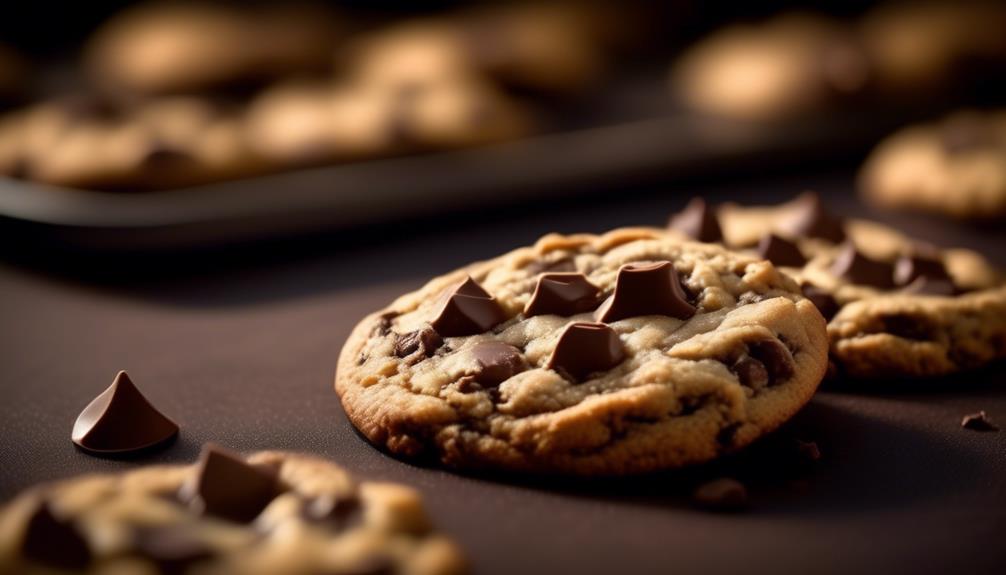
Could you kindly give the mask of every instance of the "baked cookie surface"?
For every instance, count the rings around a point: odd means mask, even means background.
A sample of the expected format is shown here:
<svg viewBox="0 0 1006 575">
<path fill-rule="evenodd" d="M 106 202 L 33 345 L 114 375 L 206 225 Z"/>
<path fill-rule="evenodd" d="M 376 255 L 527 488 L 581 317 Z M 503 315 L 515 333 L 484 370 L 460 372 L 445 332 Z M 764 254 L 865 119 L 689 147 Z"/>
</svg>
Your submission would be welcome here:
<svg viewBox="0 0 1006 575">
<path fill-rule="evenodd" d="M 868 202 L 887 208 L 922 211 L 963 219 L 989 219 L 1006 217 L 1006 109 L 990 112 L 959 112 L 936 123 L 909 127 L 892 135 L 878 146 L 864 165 L 860 177 L 860 190 Z"/>
<path fill-rule="evenodd" d="M 787 420 L 812 396 L 827 366 L 824 320 L 794 282 L 766 262 L 728 252 L 720 247 L 676 240 L 657 229 L 621 229 L 602 235 L 545 236 L 534 245 L 442 276 L 360 321 L 340 353 L 335 385 L 350 421 L 372 442 L 400 456 L 433 456 L 454 467 L 590 475 L 627 474 L 699 463 L 744 446 Z"/>
<path fill-rule="evenodd" d="M 67 572 L 151 574 L 160 573 L 287 573 L 450 574 L 464 571 L 464 563 L 454 545 L 431 529 L 417 492 L 396 484 L 357 481 L 335 464 L 313 456 L 273 451 L 258 452 L 245 458 L 214 447 L 207 447 L 197 465 L 145 466 L 120 474 L 86 475 L 32 488 L 21 494 L 0 511 L 0 573 L 63 573 Z"/>
<path fill-rule="evenodd" d="M 732 204 L 707 209 L 707 217 L 714 218 L 723 234 L 719 240 L 733 249 L 746 250 L 773 261 L 796 279 L 829 321 L 830 357 L 838 376 L 865 379 L 884 377 L 907 378 L 945 375 L 983 366 L 1006 355 L 1006 284 L 998 271 L 981 255 L 964 249 L 942 249 L 914 240 L 881 223 L 855 219 L 842 220 L 829 215 L 817 195 L 809 193 L 781 205 L 749 207 Z"/>
</svg>

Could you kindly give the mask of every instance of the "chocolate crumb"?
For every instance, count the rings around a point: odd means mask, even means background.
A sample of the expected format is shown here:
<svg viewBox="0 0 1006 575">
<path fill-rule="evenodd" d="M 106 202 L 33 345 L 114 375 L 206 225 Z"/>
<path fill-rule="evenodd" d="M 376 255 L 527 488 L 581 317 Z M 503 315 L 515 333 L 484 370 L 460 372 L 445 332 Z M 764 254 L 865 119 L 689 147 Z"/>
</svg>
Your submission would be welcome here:
<svg viewBox="0 0 1006 575">
<path fill-rule="evenodd" d="M 810 462 L 815 462 L 821 460 L 821 453 L 819 447 L 815 441 L 804 441 L 797 439 L 795 442 L 795 450 L 799 457 L 804 460 Z"/>
<path fill-rule="evenodd" d="M 734 479 L 725 477 L 709 481 L 698 486 L 692 494 L 692 499 L 695 504 L 703 508 L 714 511 L 733 512 L 741 510 L 747 506 L 748 500 L 747 488 L 740 482 Z"/>
<path fill-rule="evenodd" d="M 961 428 L 984 432 L 995 432 L 999 431 L 999 427 L 989 418 L 984 410 L 974 413 L 966 415 L 962 418 Z"/>
</svg>

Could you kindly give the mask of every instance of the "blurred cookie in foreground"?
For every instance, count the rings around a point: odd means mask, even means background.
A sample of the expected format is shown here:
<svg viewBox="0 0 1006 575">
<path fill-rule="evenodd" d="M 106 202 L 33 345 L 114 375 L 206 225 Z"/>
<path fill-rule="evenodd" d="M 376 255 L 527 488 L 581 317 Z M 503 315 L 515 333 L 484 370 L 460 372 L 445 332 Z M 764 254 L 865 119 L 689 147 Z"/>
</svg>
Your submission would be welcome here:
<svg viewBox="0 0 1006 575">
<path fill-rule="evenodd" d="M 860 191 L 867 201 L 880 207 L 926 212 L 955 218 L 981 220 L 1006 218 L 1006 110 L 994 111 L 961 111 L 934 123 L 908 127 L 887 138 L 871 153 L 860 174 Z"/>
<path fill-rule="evenodd" d="M 330 58 L 340 34 L 336 21 L 328 11 L 316 5 L 302 4 L 255 4 L 201 3 L 185 1 L 147 3 L 125 10 L 97 31 L 86 50 L 86 67 L 97 83 L 113 94 L 144 95 L 210 90 L 252 84 L 282 75 L 325 70 L 330 66 Z"/>
<path fill-rule="evenodd" d="M 689 108 L 710 114 L 740 119 L 765 120 L 785 119 L 822 111 L 862 95 L 869 85 L 869 67 L 863 51 L 850 27 L 842 22 L 813 14 L 795 13 L 782 15 L 761 23 L 732 25 L 714 33 L 688 50 L 673 67 L 671 74 L 671 89 Z"/>
<path fill-rule="evenodd" d="M 358 481 L 330 461 L 311 456 L 277 451 L 259 452 L 245 457 L 208 444 L 196 465 L 148 465 L 118 474 L 85 475 L 31 488 L 0 509 L 0 571 L 7 573 L 117 573 L 262 574 L 369 573 L 423 575 L 449 575 L 464 572 L 464 562 L 454 544 L 431 528 L 418 493 L 398 484 Z"/>
</svg>

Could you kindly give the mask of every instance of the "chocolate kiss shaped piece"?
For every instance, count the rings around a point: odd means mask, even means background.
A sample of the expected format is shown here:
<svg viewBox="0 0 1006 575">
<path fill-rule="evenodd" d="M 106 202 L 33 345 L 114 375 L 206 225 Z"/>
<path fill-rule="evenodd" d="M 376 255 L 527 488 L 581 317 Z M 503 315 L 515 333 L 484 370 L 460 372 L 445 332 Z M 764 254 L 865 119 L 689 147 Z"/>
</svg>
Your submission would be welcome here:
<svg viewBox="0 0 1006 575">
<path fill-rule="evenodd" d="M 48 503 L 43 501 L 38 506 L 28 521 L 21 547 L 23 555 L 33 561 L 56 567 L 75 570 L 84 569 L 91 561 L 92 555 L 86 540 L 71 522 L 60 518 L 54 514 Z"/>
<path fill-rule="evenodd" d="M 595 313 L 595 320 L 603 322 L 611 322 L 630 317 L 649 315 L 664 315 L 681 319 L 690 318 L 695 312 L 695 308 L 687 301 L 676 270 L 671 263 L 666 261 L 650 264 L 625 264 L 619 270 L 616 281 L 615 291 Z"/>
<path fill-rule="evenodd" d="M 719 242 L 724 238 L 715 211 L 711 209 L 701 197 L 696 197 L 691 200 L 683 211 L 672 217 L 668 225 L 670 229 L 681 231 L 689 237 L 700 242 Z"/>
<path fill-rule="evenodd" d="M 179 427 L 155 408 L 137 389 L 125 371 L 120 371 L 111 385 L 91 402 L 79 415 L 72 430 L 71 439 L 78 446 L 86 451 L 101 454 L 121 454 L 150 448 L 167 442 L 177 436 Z"/>
<path fill-rule="evenodd" d="M 506 315 L 495 299 L 469 276 L 464 282 L 448 290 L 445 295 L 439 313 L 430 323 L 437 333 L 445 337 L 473 335 L 487 331 L 506 319 Z"/>
<path fill-rule="evenodd" d="M 263 466 L 254 466 L 247 463 L 238 455 L 208 443 L 203 449 L 194 477 L 183 486 L 181 498 L 192 505 L 202 513 L 219 517 L 236 522 L 247 523 L 256 517 L 278 494 L 279 488 L 275 471 Z"/>
<path fill-rule="evenodd" d="M 797 267 L 801 267 L 806 263 L 806 259 L 796 244 L 786 240 L 774 234 L 769 233 L 762 237 L 758 245 L 757 250 L 758 255 L 762 258 L 771 261 L 775 266 Z"/>
<path fill-rule="evenodd" d="M 897 285 L 907 285 L 922 277 L 932 280 L 944 280 L 953 284 L 941 260 L 915 255 L 903 255 L 895 262 L 894 275 L 894 280 Z"/>
<path fill-rule="evenodd" d="M 602 323 L 578 322 L 569 325 L 561 335 L 545 367 L 555 370 L 572 381 L 581 381 L 591 374 L 609 370 L 622 362 L 625 357 L 624 348 L 617 334 L 608 326 Z"/>
<path fill-rule="evenodd" d="M 804 296 L 815 305 L 825 320 L 829 321 L 840 311 L 840 306 L 833 296 L 825 290 L 811 284 L 802 284 L 801 289 Z"/>
<path fill-rule="evenodd" d="M 794 208 L 785 219 L 777 224 L 777 228 L 783 233 L 792 237 L 813 237 L 825 239 L 835 243 L 842 242 L 846 237 L 841 220 L 834 218 L 828 214 L 818 194 L 814 192 L 804 192 L 793 202 Z"/>
<path fill-rule="evenodd" d="M 498 385 L 514 375 L 527 369 L 527 364 L 518 349 L 505 343 L 496 341 L 487 341 L 475 345 L 471 351 L 477 365 L 474 377 L 477 382 L 484 385 Z"/>
<path fill-rule="evenodd" d="M 595 309 L 599 302 L 600 289 L 588 281 L 584 274 L 574 273 L 549 273 L 539 277 L 534 293 L 523 311 L 526 317 L 550 314 L 565 316 L 569 316 Z"/>
<path fill-rule="evenodd" d="M 847 242 L 843 247 L 833 263 L 830 271 L 836 276 L 844 278 L 852 283 L 884 289 L 893 288 L 893 266 L 888 263 L 871 259 L 859 252 L 853 243 Z"/>
</svg>

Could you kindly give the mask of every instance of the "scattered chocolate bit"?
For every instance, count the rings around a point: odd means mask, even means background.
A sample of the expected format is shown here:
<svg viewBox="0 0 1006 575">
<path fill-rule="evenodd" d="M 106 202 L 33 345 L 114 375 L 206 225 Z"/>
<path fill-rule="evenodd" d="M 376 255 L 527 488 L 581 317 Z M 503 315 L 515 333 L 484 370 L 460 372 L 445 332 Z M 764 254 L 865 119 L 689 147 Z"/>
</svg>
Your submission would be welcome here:
<svg viewBox="0 0 1006 575">
<path fill-rule="evenodd" d="M 828 214 L 819 195 L 814 192 L 805 192 L 799 196 L 792 202 L 795 208 L 784 221 L 780 222 L 776 227 L 783 233 L 791 237 L 810 237 L 821 238 L 836 243 L 843 242 L 846 236 L 842 221 Z"/>
<path fill-rule="evenodd" d="M 475 381 L 482 385 L 493 386 L 501 383 L 514 375 L 527 369 L 527 364 L 519 350 L 513 346 L 497 341 L 487 341 L 476 344 L 471 351 L 477 365 L 476 371 L 472 374 Z"/>
<path fill-rule="evenodd" d="M 808 283 L 801 285 L 801 290 L 804 296 L 816 306 L 826 321 L 830 321 L 838 312 L 841 309 L 838 303 L 832 295 L 823 289 Z"/>
<path fill-rule="evenodd" d="M 797 439 L 795 442 L 795 450 L 799 457 L 806 461 L 815 462 L 821 460 L 821 453 L 819 447 L 815 441 L 804 441 Z"/>
<path fill-rule="evenodd" d="M 916 279 L 902 289 L 906 293 L 920 295 L 947 296 L 951 296 L 957 294 L 958 290 L 951 280 L 947 279 L 932 278 L 921 276 Z"/>
<path fill-rule="evenodd" d="M 212 558 L 215 554 L 214 550 L 205 543 L 197 538 L 190 529 L 178 526 L 174 527 L 142 527 L 137 529 L 133 535 L 133 548 L 137 554 L 149 559 L 158 565 L 162 574 L 184 573 L 188 567 L 194 563 Z"/>
<path fill-rule="evenodd" d="M 469 276 L 465 281 L 452 288 L 448 289 L 443 298 L 443 302 L 437 315 L 430 323 L 441 336 L 448 337 L 473 335 L 487 331 L 506 319 L 506 315 L 495 299 Z"/>
<path fill-rule="evenodd" d="M 984 409 L 975 413 L 969 414 L 964 416 L 961 423 L 961 428 L 984 432 L 995 432 L 999 431 L 999 427 L 989 419 Z"/>
<path fill-rule="evenodd" d="M 746 507 L 748 500 L 747 488 L 737 480 L 730 478 L 719 478 L 702 484 L 694 490 L 692 498 L 695 503 L 704 508 L 715 511 L 738 511 Z"/>
<path fill-rule="evenodd" d="M 769 233 L 762 237 L 758 245 L 757 250 L 758 255 L 762 258 L 771 261 L 775 266 L 798 267 L 802 267 L 807 261 L 797 245 L 774 234 Z"/>
<path fill-rule="evenodd" d="M 54 513 L 49 503 L 42 500 L 28 521 L 21 547 L 23 555 L 32 561 L 65 569 L 84 569 L 91 561 L 92 555 L 86 540 L 72 522 L 59 517 Z"/>
<path fill-rule="evenodd" d="M 424 328 L 402 335 L 398 335 L 395 344 L 395 353 L 397 357 L 402 358 L 409 356 L 418 351 L 427 357 L 431 357 L 443 343 L 442 337 L 432 327 L 424 327 Z"/>
<path fill-rule="evenodd" d="M 945 268 L 943 262 L 937 259 L 915 255 L 905 255 L 900 257 L 895 263 L 894 270 L 894 280 L 897 285 L 906 285 L 911 283 L 921 277 L 937 280 L 950 280 L 950 277 Z"/>
<path fill-rule="evenodd" d="M 87 405 L 78 417 L 72 430 L 71 439 L 79 447 L 88 452 L 99 454 L 120 454 L 138 451 L 165 444 L 177 436 L 179 427 L 155 408 L 135 386 L 125 371 L 120 371 L 110 386 Z"/>
<path fill-rule="evenodd" d="M 669 261 L 650 264 L 625 264 L 619 269 L 614 292 L 595 313 L 595 320 L 603 322 L 611 322 L 630 317 L 649 315 L 665 315 L 681 319 L 691 318 L 696 310 L 687 300 L 677 272 Z"/>
<path fill-rule="evenodd" d="M 545 367 L 555 370 L 572 381 L 580 381 L 590 374 L 608 370 L 622 362 L 625 357 L 624 348 L 617 334 L 607 325 L 600 323 L 578 322 L 568 325 L 560 337 L 555 348 Z"/>
<path fill-rule="evenodd" d="M 791 353 L 785 345 L 776 339 L 765 339 L 748 343 L 748 354 L 762 363 L 765 367 L 769 375 L 769 385 L 773 384 L 791 377 L 795 372 Z"/>
<path fill-rule="evenodd" d="M 768 371 L 764 364 L 760 361 L 754 358 L 745 355 L 736 361 L 730 369 L 736 374 L 741 385 L 745 386 L 757 391 L 765 387 L 769 384 L 770 378 Z"/>
<path fill-rule="evenodd" d="M 670 229 L 677 230 L 698 241 L 711 243 L 720 242 L 723 238 L 722 231 L 715 211 L 708 206 L 704 199 L 695 196 L 681 212 L 672 217 L 668 225 Z"/>
<path fill-rule="evenodd" d="M 565 316 L 569 316 L 595 309 L 599 303 L 600 289 L 589 281 L 583 274 L 575 273 L 548 273 L 540 276 L 533 294 L 523 310 L 526 317 L 550 314 Z"/>
<path fill-rule="evenodd" d="M 203 449 L 194 477 L 183 488 L 181 496 L 200 512 L 237 522 L 246 523 L 254 519 L 280 491 L 275 470 L 267 467 L 250 465 L 238 455 L 208 443 Z"/>
<path fill-rule="evenodd" d="M 832 264 L 831 271 L 834 275 L 841 277 L 853 283 L 884 289 L 888 289 L 894 286 L 893 281 L 893 267 L 890 263 L 874 260 L 861 253 L 852 242 L 846 242 Z"/>
</svg>

